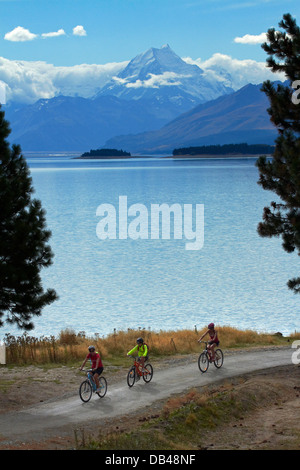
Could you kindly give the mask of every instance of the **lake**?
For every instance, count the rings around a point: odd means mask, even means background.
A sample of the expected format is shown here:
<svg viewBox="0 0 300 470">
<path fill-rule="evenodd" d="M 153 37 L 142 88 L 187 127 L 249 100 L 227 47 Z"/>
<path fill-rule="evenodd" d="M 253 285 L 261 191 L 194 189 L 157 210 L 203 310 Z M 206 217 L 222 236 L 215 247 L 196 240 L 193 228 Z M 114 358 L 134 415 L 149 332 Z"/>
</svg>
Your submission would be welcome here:
<svg viewBox="0 0 300 470">
<path fill-rule="evenodd" d="M 285 253 L 279 239 L 267 239 L 257 236 L 257 225 L 261 220 L 263 207 L 275 199 L 275 194 L 265 191 L 257 184 L 258 174 L 254 158 L 183 160 L 159 158 L 144 158 L 140 160 L 78 160 L 63 156 L 27 156 L 36 194 L 47 213 L 47 224 L 52 233 L 50 243 L 55 255 L 53 266 L 42 272 L 44 287 L 55 288 L 60 299 L 44 309 L 42 316 L 33 319 L 36 328 L 29 334 L 36 336 L 58 335 L 61 330 L 68 328 L 92 334 L 107 335 L 115 330 L 143 327 L 155 330 L 169 330 L 201 328 L 212 321 L 221 326 L 228 325 L 243 329 L 289 334 L 299 329 L 299 296 L 294 295 L 286 286 L 288 279 L 299 275 L 299 256 Z M 95 231 L 100 219 L 96 212 L 99 205 L 110 204 L 117 209 L 120 196 L 127 196 L 128 206 L 141 203 L 148 209 L 154 204 L 204 205 L 204 244 L 200 250 L 186 250 L 186 239 L 136 239 L 129 238 L 100 240 Z M 0 333 L 22 334 L 7 324 Z"/>
</svg>

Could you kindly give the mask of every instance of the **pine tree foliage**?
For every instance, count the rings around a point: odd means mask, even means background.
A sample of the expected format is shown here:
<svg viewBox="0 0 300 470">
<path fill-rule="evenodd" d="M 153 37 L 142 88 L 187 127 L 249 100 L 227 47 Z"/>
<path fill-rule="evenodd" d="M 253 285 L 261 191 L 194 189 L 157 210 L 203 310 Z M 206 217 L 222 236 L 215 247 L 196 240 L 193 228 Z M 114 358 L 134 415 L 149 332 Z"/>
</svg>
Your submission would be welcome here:
<svg viewBox="0 0 300 470">
<path fill-rule="evenodd" d="M 278 129 L 278 135 L 272 160 L 270 161 L 264 156 L 259 158 L 257 164 L 259 171 L 259 183 L 264 189 L 272 191 L 280 198 L 277 202 L 271 202 L 270 207 L 265 207 L 263 213 L 263 221 L 258 226 L 258 233 L 263 237 L 281 237 L 283 249 L 289 253 L 297 251 L 300 256 L 300 104 L 294 104 L 292 97 L 295 90 L 292 86 L 294 82 L 300 79 L 300 30 L 291 14 L 285 14 L 279 25 L 283 31 L 277 31 L 273 28 L 268 30 L 267 41 L 262 47 L 268 55 L 267 66 L 274 72 L 284 72 L 287 82 L 278 84 L 268 81 L 264 82 L 262 89 L 269 98 L 270 104 L 268 111 L 271 120 Z M 300 293 L 300 277 L 288 280 L 288 287 L 296 293 Z"/>
<path fill-rule="evenodd" d="M 34 326 L 32 317 L 41 315 L 43 307 L 57 299 L 56 293 L 53 289 L 43 290 L 40 274 L 40 270 L 52 264 L 53 254 L 50 247 L 47 243 L 52 233 L 46 227 L 45 213 L 39 200 L 32 198 L 33 190 L 29 169 L 18 145 L 14 145 L 10 148 L 7 138 L 10 133 L 9 124 L 4 118 L 4 112 L 0 110 L 0 326 L 3 326 L 5 322 L 17 325 L 20 329 L 31 330 Z"/>
</svg>

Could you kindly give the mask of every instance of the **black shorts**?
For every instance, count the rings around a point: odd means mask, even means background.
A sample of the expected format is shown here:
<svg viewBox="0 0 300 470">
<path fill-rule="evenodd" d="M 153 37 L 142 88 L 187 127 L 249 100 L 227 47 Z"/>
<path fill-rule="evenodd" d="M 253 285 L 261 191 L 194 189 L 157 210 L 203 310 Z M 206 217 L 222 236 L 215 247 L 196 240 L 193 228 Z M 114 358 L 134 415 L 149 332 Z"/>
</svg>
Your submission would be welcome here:
<svg viewBox="0 0 300 470">
<path fill-rule="evenodd" d="M 145 361 L 148 361 L 148 355 L 146 356 L 139 356 L 138 361 L 139 362 L 140 362 L 142 357 L 144 357 Z"/>
<path fill-rule="evenodd" d="M 100 367 L 94 371 L 92 371 L 93 376 L 96 372 L 98 375 L 102 375 L 101 374 L 103 371 L 103 367 Z"/>
<path fill-rule="evenodd" d="M 209 341 L 208 344 L 211 345 L 216 344 L 216 346 L 218 346 L 220 342 L 219 341 L 215 342 L 217 341 Z"/>
</svg>

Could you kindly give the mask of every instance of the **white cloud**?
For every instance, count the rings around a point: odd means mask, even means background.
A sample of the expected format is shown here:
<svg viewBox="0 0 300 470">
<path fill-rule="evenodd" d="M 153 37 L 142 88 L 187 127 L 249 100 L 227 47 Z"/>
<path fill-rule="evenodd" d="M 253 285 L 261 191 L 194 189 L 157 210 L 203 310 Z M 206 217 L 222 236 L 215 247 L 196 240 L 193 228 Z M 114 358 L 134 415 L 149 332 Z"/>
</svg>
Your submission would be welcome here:
<svg viewBox="0 0 300 470">
<path fill-rule="evenodd" d="M 255 84 L 259 84 L 268 79 L 272 80 L 285 80 L 285 76 L 282 74 L 274 74 L 271 70 L 267 68 L 265 62 L 258 62 L 254 60 L 248 59 L 241 60 L 233 58 L 225 54 L 215 53 L 210 59 L 203 61 L 200 58 L 195 60 L 188 58 L 183 59 L 188 63 L 198 65 L 204 72 L 206 79 L 213 81 L 217 79 L 223 81 L 226 86 L 231 86 L 235 91 L 249 83 Z"/>
<path fill-rule="evenodd" d="M 134 82 L 126 83 L 126 88 L 158 88 L 162 86 L 177 86 L 181 84 L 180 79 L 183 78 L 187 78 L 187 75 L 178 74 L 173 72 L 164 72 L 163 74 L 157 75 L 150 73 L 148 79 L 144 80 L 137 80 Z M 114 77 L 115 80 L 118 77 Z M 119 79 L 116 80 L 120 81 Z"/>
<path fill-rule="evenodd" d="M 56 37 L 64 35 L 66 35 L 65 31 L 63 29 L 59 29 L 59 30 L 55 32 L 43 33 L 42 36 L 43 38 Z"/>
<path fill-rule="evenodd" d="M 39 37 L 46 38 L 50 38 L 62 36 L 67 35 L 63 28 L 53 32 L 43 33 L 40 35 L 32 33 L 27 29 L 23 27 L 19 26 L 11 31 L 5 34 L 4 39 L 10 41 L 17 42 L 21 42 L 30 41 Z M 86 36 L 87 34 L 83 26 L 82 25 L 78 25 L 73 28 L 73 35 L 78 36 Z"/>
<path fill-rule="evenodd" d="M 37 36 L 36 34 L 32 33 L 27 29 L 20 26 L 18 26 L 11 31 L 5 34 L 4 39 L 10 41 L 17 42 L 21 42 L 30 41 L 36 38 Z"/>
<path fill-rule="evenodd" d="M 48 99 L 61 94 L 68 96 L 80 96 L 88 98 L 93 96 L 114 76 L 124 69 L 128 62 L 101 64 L 84 64 L 66 67 L 56 66 L 40 61 L 33 62 L 12 60 L 0 57 L 0 80 L 6 84 L 6 95 L 7 101 L 14 101 L 24 103 L 32 103 L 41 98 Z"/>
<path fill-rule="evenodd" d="M 236 37 L 234 40 L 235 43 L 246 44 L 256 45 L 257 44 L 261 44 L 267 41 L 267 34 L 263 32 L 262 34 L 256 35 L 247 34 L 241 37 Z"/>
<path fill-rule="evenodd" d="M 98 64 L 83 64 L 72 66 L 56 66 L 40 61 L 34 62 L 11 60 L 0 57 L 0 81 L 5 82 L 6 102 L 13 101 L 24 103 L 32 103 L 41 98 L 48 99 L 61 94 L 68 96 L 81 96 L 87 98 L 93 97 L 100 89 L 112 79 L 126 85 L 128 87 L 143 88 L 178 85 L 186 77 L 169 71 L 159 75 L 150 74 L 145 80 L 137 80 L 132 83 L 116 77 L 127 65 L 128 61 L 118 63 Z M 274 80 L 285 80 L 284 75 L 272 73 L 266 66 L 264 62 L 258 62 L 250 59 L 242 60 L 236 59 L 224 54 L 217 53 L 207 60 L 184 58 L 187 63 L 197 65 L 203 70 L 205 78 L 213 83 L 218 80 L 236 90 L 249 83 L 258 84 L 267 79 Z"/>
<path fill-rule="evenodd" d="M 128 80 L 127 79 L 115 76 L 113 76 L 112 79 L 113 80 L 119 84 L 122 85 L 126 84 Z"/>
<path fill-rule="evenodd" d="M 87 34 L 83 26 L 81 25 L 77 25 L 77 26 L 73 28 L 73 35 L 80 36 L 86 36 Z"/>
<path fill-rule="evenodd" d="M 4 83 L 0 80 L 0 105 L 2 104 L 6 104 L 6 84 Z"/>
</svg>

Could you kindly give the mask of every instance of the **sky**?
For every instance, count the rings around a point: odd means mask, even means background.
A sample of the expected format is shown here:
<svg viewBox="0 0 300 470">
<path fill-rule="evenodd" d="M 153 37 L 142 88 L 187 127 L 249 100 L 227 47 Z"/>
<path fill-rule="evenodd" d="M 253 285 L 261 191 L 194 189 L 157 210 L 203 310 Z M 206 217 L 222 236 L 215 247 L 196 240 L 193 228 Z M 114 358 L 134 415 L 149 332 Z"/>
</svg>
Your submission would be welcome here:
<svg viewBox="0 0 300 470">
<path fill-rule="evenodd" d="M 160 47 L 166 43 L 181 57 L 202 65 L 216 58 L 229 57 L 233 63 L 241 65 L 246 61 L 254 61 L 258 63 L 265 63 L 266 55 L 261 46 L 268 28 L 277 26 L 283 14 L 289 12 L 294 16 L 299 24 L 300 14 L 300 0 L 102 0 L 0 0 L 0 80 L 4 81 L 17 94 L 17 85 L 10 86 L 10 80 L 21 80 L 30 82 L 30 76 L 41 72 L 36 70 L 44 65 L 44 72 L 54 73 L 56 82 L 52 81 L 53 90 L 57 88 L 58 72 L 75 74 L 84 71 L 82 65 L 86 64 L 85 70 L 86 76 L 91 72 L 98 78 L 100 85 L 112 75 L 117 73 L 123 63 L 152 47 Z M 17 70 L 19 61 L 23 61 L 23 70 Z M 32 100 L 35 95 L 34 87 L 32 87 Z M 27 85 L 19 83 L 20 87 Z"/>
</svg>

